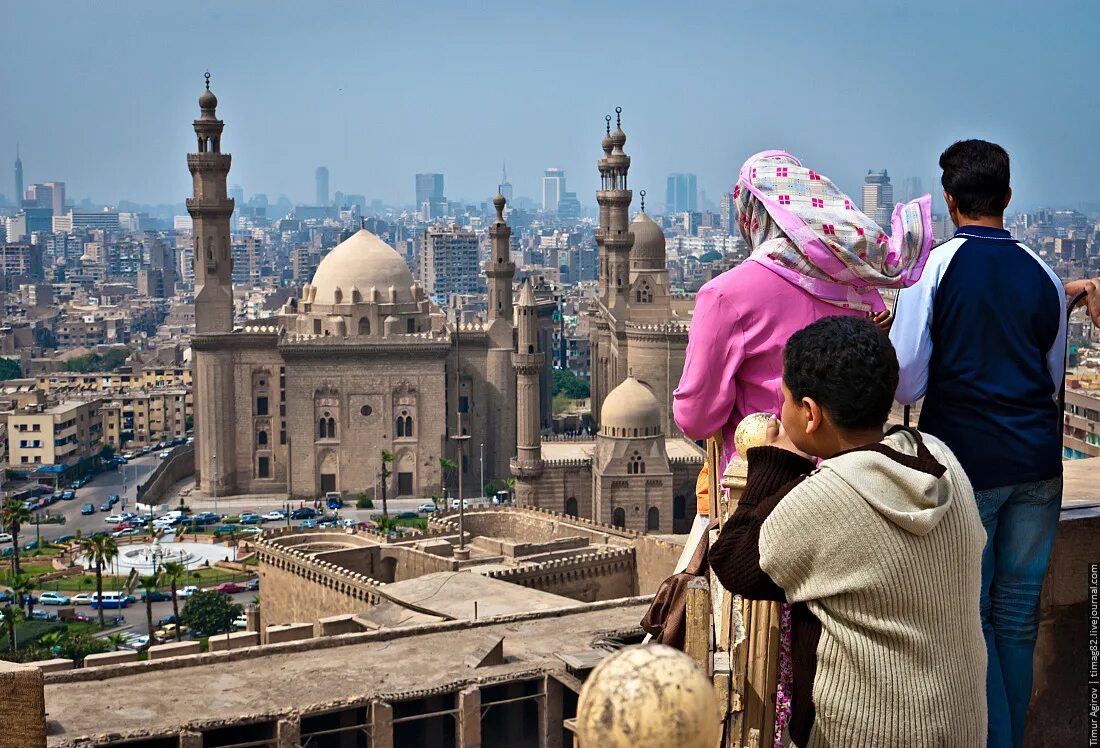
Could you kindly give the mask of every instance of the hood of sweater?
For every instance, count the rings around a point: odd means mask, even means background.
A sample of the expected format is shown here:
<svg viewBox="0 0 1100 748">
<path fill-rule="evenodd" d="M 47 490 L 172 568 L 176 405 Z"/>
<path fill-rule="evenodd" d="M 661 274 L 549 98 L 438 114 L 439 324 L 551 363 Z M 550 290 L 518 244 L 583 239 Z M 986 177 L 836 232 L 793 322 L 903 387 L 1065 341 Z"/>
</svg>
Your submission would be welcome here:
<svg viewBox="0 0 1100 748">
<path fill-rule="evenodd" d="M 926 535 L 936 527 L 950 507 L 955 490 L 946 467 L 947 460 L 940 456 L 946 448 L 938 441 L 911 429 L 897 427 L 889 432 L 880 443 L 850 450 L 824 461 L 819 468 L 823 471 L 831 471 L 851 486 L 873 508 L 900 528 L 919 536 Z"/>
</svg>

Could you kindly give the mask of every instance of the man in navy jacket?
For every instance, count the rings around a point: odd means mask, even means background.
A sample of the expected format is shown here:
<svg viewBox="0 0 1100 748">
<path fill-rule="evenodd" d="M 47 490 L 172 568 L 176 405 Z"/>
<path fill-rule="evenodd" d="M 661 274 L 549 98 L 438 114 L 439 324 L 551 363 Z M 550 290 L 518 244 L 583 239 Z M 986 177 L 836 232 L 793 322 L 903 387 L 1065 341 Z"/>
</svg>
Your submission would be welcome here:
<svg viewBox="0 0 1100 748">
<path fill-rule="evenodd" d="M 940 156 L 944 194 L 952 220 L 958 228 L 953 238 L 933 250 L 918 284 L 899 293 L 891 335 L 902 368 L 896 400 L 910 404 L 924 396 L 918 429 L 941 438 L 954 452 L 970 478 L 988 539 L 983 556 L 981 607 L 988 662 L 989 747 L 1021 746 L 1032 682 L 1032 659 L 1038 624 L 1039 595 L 1058 522 L 1062 492 L 1062 418 L 1057 405 L 1064 374 L 1067 292 L 1086 287 L 1082 281 L 1067 287 L 1033 251 L 1013 239 L 1003 224 L 1003 215 L 1011 197 L 1009 156 L 1001 146 L 976 139 L 953 144 Z"/>
</svg>

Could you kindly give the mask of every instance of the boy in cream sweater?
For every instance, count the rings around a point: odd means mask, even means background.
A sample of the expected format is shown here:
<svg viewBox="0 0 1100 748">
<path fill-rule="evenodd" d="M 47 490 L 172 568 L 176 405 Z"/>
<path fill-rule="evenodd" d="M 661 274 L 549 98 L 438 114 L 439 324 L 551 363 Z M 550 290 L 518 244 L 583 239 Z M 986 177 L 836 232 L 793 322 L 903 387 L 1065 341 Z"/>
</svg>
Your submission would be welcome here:
<svg viewBox="0 0 1100 748">
<path fill-rule="evenodd" d="M 711 551 L 710 563 L 724 587 L 749 598 L 791 603 L 792 714 L 788 730 L 799 747 L 978 746 L 986 737 L 985 652 L 979 613 L 981 558 L 985 537 L 969 482 L 954 456 L 938 439 L 903 427 L 883 431 L 898 381 L 898 360 L 887 336 L 870 322 L 855 317 L 828 317 L 792 335 L 784 352 L 782 419 L 770 431 L 770 445 L 748 450 L 748 482 L 740 502 Z"/>
</svg>

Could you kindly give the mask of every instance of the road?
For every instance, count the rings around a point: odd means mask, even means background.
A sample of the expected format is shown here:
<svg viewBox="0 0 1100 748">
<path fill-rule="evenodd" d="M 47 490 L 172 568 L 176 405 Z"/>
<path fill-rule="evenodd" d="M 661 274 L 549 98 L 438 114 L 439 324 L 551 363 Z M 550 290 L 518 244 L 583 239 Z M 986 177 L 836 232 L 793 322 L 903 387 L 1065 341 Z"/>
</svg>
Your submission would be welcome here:
<svg viewBox="0 0 1100 748">
<path fill-rule="evenodd" d="M 126 631 L 142 634 L 149 634 L 147 622 L 146 607 L 145 603 L 139 599 L 139 601 L 122 610 L 108 610 L 104 613 L 109 617 L 116 615 L 122 615 L 126 623 L 132 627 Z M 173 613 L 172 601 L 165 601 L 152 603 L 153 623 L 155 628 L 158 620 Z M 241 592 L 230 595 L 236 603 L 245 606 L 257 598 L 258 592 Z M 99 612 L 87 606 L 78 606 L 77 610 L 85 615 L 97 617 Z M 182 613 L 186 600 L 180 598 L 178 607 Z"/>
</svg>

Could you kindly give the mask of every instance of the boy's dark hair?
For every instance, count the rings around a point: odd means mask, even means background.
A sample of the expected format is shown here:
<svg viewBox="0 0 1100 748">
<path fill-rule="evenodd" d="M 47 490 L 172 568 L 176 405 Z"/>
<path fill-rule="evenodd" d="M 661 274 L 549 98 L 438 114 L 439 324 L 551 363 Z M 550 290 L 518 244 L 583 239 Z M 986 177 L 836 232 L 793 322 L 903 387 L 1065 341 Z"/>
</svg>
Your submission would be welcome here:
<svg viewBox="0 0 1100 748">
<path fill-rule="evenodd" d="M 837 427 L 847 430 L 881 427 L 888 417 L 899 381 L 899 366 L 896 353 L 887 335 L 868 319 L 848 316 L 831 316 L 813 323 L 791 336 L 784 350 L 783 380 L 796 402 L 809 396 L 824 409 Z"/>
<path fill-rule="evenodd" d="M 982 140 L 972 139 L 957 142 L 946 149 L 939 158 L 939 165 L 943 170 L 941 181 L 944 190 L 956 199 L 959 212 L 966 216 L 975 217 L 1004 215 L 1005 199 L 1010 187 L 1010 168 L 1009 155 L 1002 146 Z"/>
</svg>

